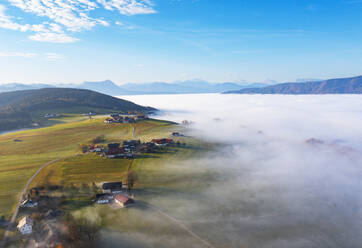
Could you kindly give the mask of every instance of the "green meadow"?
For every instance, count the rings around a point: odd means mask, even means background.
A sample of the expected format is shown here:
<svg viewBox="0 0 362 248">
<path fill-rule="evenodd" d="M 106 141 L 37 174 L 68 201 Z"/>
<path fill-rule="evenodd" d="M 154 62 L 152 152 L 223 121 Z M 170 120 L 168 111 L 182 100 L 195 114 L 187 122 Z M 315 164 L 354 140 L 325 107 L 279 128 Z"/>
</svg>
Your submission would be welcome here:
<svg viewBox="0 0 362 248">
<path fill-rule="evenodd" d="M 18 198 L 27 181 L 42 164 L 57 159 L 62 159 L 57 163 L 53 164 L 43 170 L 34 180 L 31 186 L 34 186 L 46 183 L 59 184 L 73 183 L 77 184 L 119 179 L 129 168 L 131 161 L 123 159 L 110 160 L 92 154 L 88 155 L 81 155 L 79 144 L 89 144 L 92 139 L 100 135 L 104 135 L 107 142 L 114 142 L 133 138 L 133 128 L 135 131 L 135 136 L 143 141 L 147 141 L 154 138 L 169 137 L 172 130 L 179 128 L 178 126 L 172 123 L 164 121 L 152 120 L 142 121 L 135 124 L 107 124 L 103 123 L 103 118 L 98 118 L 90 120 L 81 116 L 66 117 L 57 120 L 60 124 L 54 126 L 6 134 L 0 136 L 0 214 L 9 217 L 14 208 Z"/>
</svg>

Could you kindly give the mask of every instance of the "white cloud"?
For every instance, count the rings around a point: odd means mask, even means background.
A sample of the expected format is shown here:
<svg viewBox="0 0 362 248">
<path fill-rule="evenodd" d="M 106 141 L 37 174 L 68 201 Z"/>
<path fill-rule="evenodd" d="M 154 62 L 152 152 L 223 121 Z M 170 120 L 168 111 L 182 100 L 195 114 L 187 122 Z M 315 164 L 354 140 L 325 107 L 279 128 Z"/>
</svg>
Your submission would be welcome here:
<svg viewBox="0 0 362 248">
<path fill-rule="evenodd" d="M 64 59 L 64 56 L 59 54 L 50 52 L 41 54 L 30 52 L 0 52 L 0 57 L 13 57 L 32 58 L 39 58 L 44 59 L 48 61 L 54 61 L 62 59 Z"/>
<path fill-rule="evenodd" d="M 40 32 L 33 35 L 29 36 L 29 39 L 36 41 L 44 42 L 61 43 L 70 43 L 78 41 L 79 39 L 69 36 L 68 35 L 64 33 L 46 32 Z"/>
<path fill-rule="evenodd" d="M 14 18 L 6 15 L 4 6 L 0 4 L 0 28 L 26 32 L 30 31 L 36 33 L 30 36 L 31 40 L 54 42 L 73 42 L 79 40 L 70 36 L 69 32 L 78 32 L 91 29 L 98 25 L 107 26 L 111 24 L 102 17 L 98 18 L 94 18 L 90 16 L 91 12 L 97 9 L 102 8 L 112 11 L 117 10 L 120 14 L 125 15 L 150 14 L 157 12 L 153 8 L 153 4 L 147 0 L 64 0 L 8 0 L 11 5 L 16 7 L 27 13 L 35 15 L 42 18 L 48 19 L 42 23 L 34 24 L 21 24 L 13 20 Z"/>
<path fill-rule="evenodd" d="M 12 17 L 5 14 L 5 7 L 2 5 L 0 5 L 0 28 L 10 29 L 11 30 L 25 32 L 31 31 L 36 33 L 33 35 L 29 36 L 29 39 L 37 41 L 41 41 L 57 43 L 68 43 L 77 41 L 78 39 L 70 36 L 65 33 L 60 25 L 53 23 L 44 22 L 40 24 L 32 24 L 34 25 L 26 24 L 21 24 L 14 22 Z"/>
<path fill-rule="evenodd" d="M 56 53 L 46 53 L 44 54 L 46 59 L 46 60 L 50 61 L 54 61 L 64 59 L 64 56 Z"/>
<path fill-rule="evenodd" d="M 33 58 L 38 56 L 38 54 L 36 53 L 32 53 L 16 52 L 0 52 L 0 57 L 16 57 Z"/>
<path fill-rule="evenodd" d="M 100 4 L 104 6 L 104 8 L 108 10 L 112 10 L 117 9 L 121 14 L 126 15 L 148 14 L 150 14 L 156 13 L 156 12 L 152 7 L 152 3 L 149 1 L 126 0 L 97 0 Z"/>
</svg>

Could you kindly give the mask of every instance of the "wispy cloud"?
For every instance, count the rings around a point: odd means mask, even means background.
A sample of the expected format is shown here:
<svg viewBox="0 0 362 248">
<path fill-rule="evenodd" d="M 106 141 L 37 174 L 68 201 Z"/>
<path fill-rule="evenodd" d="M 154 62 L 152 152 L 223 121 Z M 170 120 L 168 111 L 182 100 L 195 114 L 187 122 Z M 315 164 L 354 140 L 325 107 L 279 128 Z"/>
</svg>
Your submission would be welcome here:
<svg viewBox="0 0 362 248">
<path fill-rule="evenodd" d="M 63 33 L 47 32 L 40 32 L 33 35 L 29 36 L 29 39 L 36 41 L 44 42 L 63 43 L 71 43 L 79 40 L 79 39 L 69 36 Z"/>
<path fill-rule="evenodd" d="M 64 56 L 56 53 L 45 53 L 44 55 L 46 60 L 50 61 L 54 61 L 64 59 Z"/>
<path fill-rule="evenodd" d="M 54 61 L 62 59 L 64 59 L 64 56 L 56 53 L 52 53 L 50 52 L 46 53 L 42 53 L 24 52 L 0 52 L 0 57 L 12 57 L 29 58 L 27 59 L 34 58 L 38 58 L 43 59 L 49 61 Z"/>
<path fill-rule="evenodd" d="M 37 24 L 21 24 L 14 18 L 5 14 L 5 6 L 0 4 L 0 28 L 2 28 L 24 32 L 35 32 L 29 38 L 32 40 L 47 42 L 68 43 L 80 40 L 71 36 L 73 33 L 91 29 L 98 25 L 103 26 L 110 26 L 110 23 L 102 17 L 94 18 L 90 16 L 91 12 L 97 9 L 103 9 L 111 11 L 117 10 L 122 15 L 128 15 L 149 14 L 156 13 L 153 7 L 153 3 L 148 0 L 98 0 L 94 1 L 88 0 L 8 0 L 10 5 L 18 8 L 26 13 L 32 14 L 38 17 L 46 19 L 42 22 Z"/>
<path fill-rule="evenodd" d="M 39 55 L 36 53 L 32 53 L 16 52 L 0 52 L 0 57 L 15 57 L 32 58 L 36 57 Z"/>
</svg>

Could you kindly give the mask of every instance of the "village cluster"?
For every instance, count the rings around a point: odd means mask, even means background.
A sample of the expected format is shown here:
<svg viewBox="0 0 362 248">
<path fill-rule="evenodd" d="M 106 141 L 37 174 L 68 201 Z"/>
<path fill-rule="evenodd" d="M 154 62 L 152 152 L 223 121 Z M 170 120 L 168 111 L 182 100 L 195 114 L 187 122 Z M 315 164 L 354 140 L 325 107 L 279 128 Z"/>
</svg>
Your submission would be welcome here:
<svg viewBox="0 0 362 248">
<path fill-rule="evenodd" d="M 124 114 L 121 113 L 117 114 L 112 114 L 111 113 L 110 118 L 105 119 L 104 122 L 108 124 L 115 123 L 134 123 L 138 121 L 148 119 L 148 116 L 144 114 Z"/>
<path fill-rule="evenodd" d="M 175 142 L 173 139 L 167 138 L 162 138 L 160 139 L 153 139 L 149 142 L 142 143 L 140 140 L 126 140 L 121 143 L 110 143 L 106 145 L 91 145 L 87 146 L 87 150 L 84 152 L 93 152 L 108 158 L 133 158 L 137 155 L 143 153 L 151 153 L 155 152 L 160 148 L 175 145 L 182 145 L 179 141 Z M 134 203 L 134 197 L 130 192 L 132 188 L 128 182 L 125 188 L 121 181 L 116 182 L 104 182 L 101 186 L 102 193 L 97 193 L 95 195 L 92 201 L 97 204 L 109 204 L 114 207 L 126 207 Z M 39 203 L 36 199 L 40 201 L 45 200 L 42 198 L 50 198 L 48 197 L 31 197 L 31 193 L 35 190 L 35 195 L 38 195 L 38 189 L 31 189 L 27 197 L 20 206 L 22 208 L 40 208 Z M 30 216 L 25 216 L 18 223 L 17 228 L 21 234 L 25 235 L 33 232 L 34 221 Z M 44 211 L 44 217 L 56 217 L 58 214 L 56 210 L 48 209 Z M 171 136 L 179 137 L 184 135 L 175 131 Z M 99 186 L 97 190 L 99 192 Z"/>
<path fill-rule="evenodd" d="M 135 202 L 133 194 L 130 194 L 131 190 L 131 186 L 129 185 L 124 186 L 121 180 L 117 182 L 105 182 L 101 184 L 102 193 L 97 193 L 92 199 L 92 203 L 97 204 L 109 204 L 114 207 L 124 208 L 122 207 L 127 207 Z M 23 235 L 27 235 L 33 233 L 34 220 L 30 216 L 26 215 L 18 222 L 17 228 L 19 232 Z M 25 199 L 19 207 L 30 209 L 40 207 L 39 202 L 49 200 L 49 197 L 43 196 L 44 197 L 31 197 L 29 192 L 27 199 Z M 44 212 L 43 216 L 48 219 L 50 218 L 54 218 L 61 214 L 60 211 L 49 209 Z M 34 188 L 30 191 L 38 191 L 38 189 Z"/>
<path fill-rule="evenodd" d="M 103 157 L 110 158 L 110 159 L 117 158 L 133 159 L 138 155 L 146 153 L 154 153 L 162 149 L 162 147 L 173 146 L 178 146 L 183 145 L 178 141 L 175 142 L 172 138 L 161 138 L 157 139 L 153 139 L 148 142 L 141 142 L 141 140 L 127 140 L 117 143 L 82 145 L 83 153 L 95 153 Z M 95 204 L 109 204 L 112 208 L 121 207 L 126 207 L 135 203 L 133 194 L 130 194 L 133 183 L 127 182 L 127 185 L 122 184 L 122 180 L 117 182 L 105 182 L 96 186 L 95 194 L 91 201 Z M 29 191 L 30 192 L 20 206 L 21 208 L 32 209 L 36 208 L 39 213 L 46 218 L 54 218 L 59 215 L 61 215 L 60 211 L 48 206 L 51 199 L 47 196 L 40 197 L 38 190 L 34 188 Z M 115 123 L 134 123 L 138 121 L 148 119 L 146 115 L 137 113 L 135 114 L 113 114 L 103 122 L 108 124 Z M 17 226 L 18 231 L 23 235 L 32 234 L 35 221 L 33 217 L 26 215 L 19 222 Z M 181 137 L 185 135 L 178 132 L 173 132 L 172 137 Z M 58 116 L 55 114 L 46 114 L 44 118 L 54 118 Z M 36 197 L 31 196 L 32 191 L 36 192 Z M 89 117 L 94 113 L 88 113 Z"/>
<path fill-rule="evenodd" d="M 138 155 L 144 153 L 153 153 L 157 151 L 159 147 L 162 147 L 176 145 L 178 146 L 182 144 L 178 140 L 176 143 L 173 139 L 165 138 L 159 139 L 153 139 L 149 142 L 145 142 L 143 143 L 139 140 L 126 140 L 121 143 L 110 143 L 106 145 L 101 145 L 97 144 L 93 145 L 88 145 L 83 152 L 89 152 L 96 153 L 103 157 L 112 158 L 130 158 L 130 159 L 134 158 Z M 178 137 L 182 134 L 176 133 L 172 134 Z"/>
</svg>

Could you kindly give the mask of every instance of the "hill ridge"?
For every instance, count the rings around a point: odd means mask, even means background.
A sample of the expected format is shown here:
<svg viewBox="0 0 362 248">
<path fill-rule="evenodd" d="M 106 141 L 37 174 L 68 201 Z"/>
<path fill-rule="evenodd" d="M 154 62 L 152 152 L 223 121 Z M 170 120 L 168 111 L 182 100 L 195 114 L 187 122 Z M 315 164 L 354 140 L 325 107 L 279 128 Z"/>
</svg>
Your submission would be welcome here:
<svg viewBox="0 0 362 248">
<path fill-rule="evenodd" d="M 224 94 L 362 94 L 362 76 L 355 76 L 357 77 L 339 78 L 317 81 L 313 81 L 301 83 L 285 83 L 259 88 L 250 88 L 224 92 Z"/>
<path fill-rule="evenodd" d="M 82 89 L 58 88 L 44 88 L 42 89 L 14 91 L 12 92 L 0 93 L 0 130 L 5 130 L 22 128 L 31 126 L 35 119 L 39 119 L 44 113 L 72 113 L 99 112 L 103 113 L 118 112 L 140 112 L 145 113 L 155 111 L 155 108 L 141 106 L 129 101 L 117 98 L 93 91 Z"/>
</svg>

